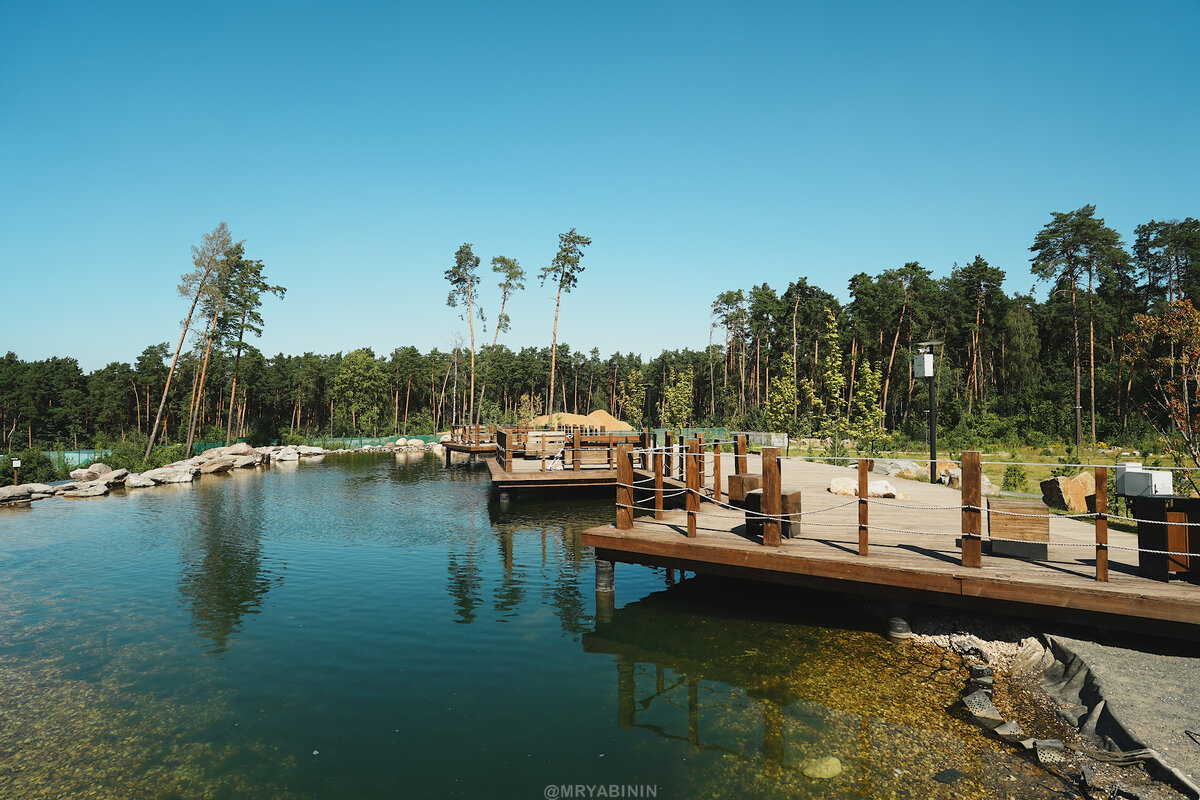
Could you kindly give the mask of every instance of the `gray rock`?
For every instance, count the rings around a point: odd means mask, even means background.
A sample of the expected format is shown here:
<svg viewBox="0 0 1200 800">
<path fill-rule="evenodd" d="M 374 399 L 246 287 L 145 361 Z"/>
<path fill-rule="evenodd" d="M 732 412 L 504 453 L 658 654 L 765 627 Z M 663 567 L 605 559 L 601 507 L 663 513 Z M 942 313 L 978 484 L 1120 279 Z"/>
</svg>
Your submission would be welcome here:
<svg viewBox="0 0 1200 800">
<path fill-rule="evenodd" d="M 103 474 L 97 479 L 110 487 L 123 484 L 129 474 L 129 470 L 125 468 L 120 468 Z"/>
<path fill-rule="evenodd" d="M 917 479 L 928 476 L 928 469 L 911 460 L 889 459 L 876 459 L 874 465 L 873 473 L 889 477 L 896 477 Z"/>
<path fill-rule="evenodd" d="M 34 501 L 51 498 L 55 496 L 54 492 L 46 493 L 39 492 L 35 492 L 31 494 L 30 499 Z"/>
<path fill-rule="evenodd" d="M 88 468 L 79 468 L 69 473 L 71 479 L 77 482 L 88 482 L 93 481 L 99 478 L 100 473 L 93 471 Z"/>
<path fill-rule="evenodd" d="M 75 499 L 99 497 L 109 494 L 109 487 L 102 481 L 97 481 L 77 489 L 61 493 L 62 497 Z"/>
<path fill-rule="evenodd" d="M 178 483 L 183 483 L 190 482 L 194 479 L 194 475 L 191 471 L 184 469 L 177 469 L 169 467 L 158 468 L 141 473 L 143 478 L 152 480 L 155 484 Z"/>
<path fill-rule="evenodd" d="M 142 473 L 133 473 L 127 477 L 124 485 L 127 488 L 148 488 L 156 485 L 155 481 L 150 478 L 146 478 Z"/>
<path fill-rule="evenodd" d="M 33 493 L 28 484 L 25 484 L 16 486 L 0 487 L 0 503 L 9 502 L 14 502 L 28 500 Z"/>
<path fill-rule="evenodd" d="M 252 454 L 237 456 L 233 463 L 233 468 L 237 469 L 253 467 L 259 463 L 259 454 L 251 453 Z"/>
<path fill-rule="evenodd" d="M 63 484 L 53 487 L 56 494 L 60 495 L 64 493 L 64 492 L 77 490 L 88 485 L 88 482 L 71 482 L 73 483 Z"/>
<path fill-rule="evenodd" d="M 228 456 L 223 456 L 205 463 L 200 470 L 201 474 L 216 474 L 229 471 L 234 465 L 235 458 Z"/>
<path fill-rule="evenodd" d="M 290 447 L 286 447 L 274 456 L 274 460 L 280 462 L 285 462 L 298 461 L 300 457 L 300 453 L 296 448 Z"/>
</svg>

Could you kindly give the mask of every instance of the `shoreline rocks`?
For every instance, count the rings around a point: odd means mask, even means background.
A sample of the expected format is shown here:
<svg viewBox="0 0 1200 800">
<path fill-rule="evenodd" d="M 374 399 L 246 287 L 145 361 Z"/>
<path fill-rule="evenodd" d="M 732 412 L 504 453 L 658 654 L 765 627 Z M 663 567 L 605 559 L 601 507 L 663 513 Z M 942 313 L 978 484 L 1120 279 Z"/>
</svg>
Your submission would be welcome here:
<svg viewBox="0 0 1200 800">
<path fill-rule="evenodd" d="M 79 499 L 107 496 L 114 489 L 121 488 L 125 490 L 149 488 L 160 485 L 190 483 L 203 475 L 219 475 L 236 470 L 270 466 L 273 461 L 285 463 L 309 459 L 318 460 L 325 455 L 367 452 L 377 453 L 386 452 L 400 453 L 437 452 L 442 450 L 441 445 L 414 438 L 399 437 L 394 443 L 383 445 L 370 445 L 357 449 L 327 450 L 321 447 L 302 445 L 275 445 L 256 448 L 244 443 L 210 449 L 193 457 L 140 473 L 132 473 L 126 468 L 115 469 L 100 462 L 72 471 L 72 481 L 55 486 L 37 483 L 0 487 L 0 505 L 19 504 L 56 497 Z"/>
</svg>

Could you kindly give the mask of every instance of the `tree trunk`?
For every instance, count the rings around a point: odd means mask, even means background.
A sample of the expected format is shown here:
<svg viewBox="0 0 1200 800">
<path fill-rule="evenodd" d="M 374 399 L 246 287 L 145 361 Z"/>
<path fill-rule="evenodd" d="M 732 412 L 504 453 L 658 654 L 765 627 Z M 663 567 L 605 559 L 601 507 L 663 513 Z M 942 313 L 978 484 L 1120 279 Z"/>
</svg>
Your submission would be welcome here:
<svg viewBox="0 0 1200 800">
<path fill-rule="evenodd" d="M 556 305 L 553 329 L 551 355 L 550 381 L 549 392 L 549 407 L 546 412 L 552 415 L 553 411 L 556 358 L 557 332 L 561 299 L 562 278 L 560 277 L 556 299 Z"/>
<path fill-rule="evenodd" d="M 407 423 L 409 408 L 409 399 L 412 381 L 412 374 L 410 371 L 408 378 L 408 384 L 406 390 L 406 398 L 404 416 L 404 424 L 403 431 L 404 435 L 407 435 Z"/>
<path fill-rule="evenodd" d="M 193 409 L 189 424 L 186 453 L 190 458 L 196 427 L 196 416 L 201 408 L 200 404 L 204 394 L 207 368 L 211 351 L 216 321 L 218 314 L 214 314 L 209 330 L 202 369 L 200 374 L 198 387 L 194 393 L 192 405 Z"/>
<path fill-rule="evenodd" d="M 239 332 L 239 337 L 235 360 L 235 367 L 232 380 L 232 384 L 230 398 L 230 406 L 228 414 L 225 446 L 229 446 L 231 442 L 231 436 L 233 413 L 233 409 L 239 372 L 240 361 L 240 357 L 242 350 L 246 318 L 248 312 L 244 311 Z"/>
<path fill-rule="evenodd" d="M 168 395 L 170 385 L 180 352 L 182 348 L 190 323 L 203 288 L 212 270 L 211 264 L 206 270 L 197 287 L 196 293 L 184 324 L 183 329 L 167 378 L 154 425 L 151 431 L 146 451 L 143 460 L 147 460 L 154 446 Z"/>
</svg>

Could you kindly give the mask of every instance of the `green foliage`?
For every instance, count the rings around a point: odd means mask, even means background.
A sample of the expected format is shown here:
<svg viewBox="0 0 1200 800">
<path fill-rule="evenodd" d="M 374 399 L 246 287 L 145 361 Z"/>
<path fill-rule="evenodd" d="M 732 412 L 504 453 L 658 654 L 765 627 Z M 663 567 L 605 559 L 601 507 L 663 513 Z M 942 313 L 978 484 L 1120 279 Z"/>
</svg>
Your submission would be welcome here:
<svg viewBox="0 0 1200 800">
<path fill-rule="evenodd" d="M 617 401 L 620 412 L 619 417 L 637 428 L 641 428 L 644 423 L 643 417 L 645 412 L 645 389 L 641 370 L 635 367 L 629 371 L 626 377 L 620 383 L 617 395 Z"/>
<path fill-rule="evenodd" d="M 21 466 L 17 471 L 17 476 L 21 483 L 44 483 L 60 479 L 60 474 L 52 459 L 40 450 L 27 449 L 10 454 L 10 458 L 0 457 L 0 486 L 13 485 L 13 468 L 11 458 L 15 458 L 21 460 Z"/>
<path fill-rule="evenodd" d="M 1012 464 L 1006 467 L 1001 489 L 1008 491 L 1023 492 L 1027 491 L 1029 485 L 1026 471 L 1023 466 L 1016 464 Z"/>
<path fill-rule="evenodd" d="M 690 426 L 694 375 L 692 369 L 689 365 L 686 369 L 677 371 L 673 366 L 669 371 L 670 378 L 663 397 L 662 418 L 664 427 L 671 429 L 680 429 Z"/>
<path fill-rule="evenodd" d="M 765 415 L 771 431 L 784 432 L 794 436 L 797 432 L 796 410 L 798 399 L 796 383 L 794 377 L 794 361 L 790 353 L 784 353 L 777 374 L 772 380 L 765 410 Z"/>
<path fill-rule="evenodd" d="M 351 435 L 375 435 L 380 418 L 381 407 L 387 391 L 387 375 L 369 347 L 353 351 L 345 356 L 334 380 L 333 395 Z"/>
<path fill-rule="evenodd" d="M 860 365 L 858 382 L 855 388 L 850 434 L 858 441 L 858 450 L 873 456 L 877 453 L 880 445 L 887 437 L 887 432 L 882 428 L 884 415 L 880 402 L 880 374 L 865 358 Z"/>
</svg>

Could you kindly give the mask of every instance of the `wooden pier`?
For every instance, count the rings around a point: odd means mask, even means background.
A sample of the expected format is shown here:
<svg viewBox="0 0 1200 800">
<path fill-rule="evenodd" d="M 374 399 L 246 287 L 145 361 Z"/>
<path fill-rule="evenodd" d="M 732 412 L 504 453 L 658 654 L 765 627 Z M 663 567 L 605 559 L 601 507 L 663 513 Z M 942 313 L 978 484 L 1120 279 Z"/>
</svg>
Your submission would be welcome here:
<svg viewBox="0 0 1200 800">
<path fill-rule="evenodd" d="M 469 459 L 479 456 L 487 456 L 495 453 L 497 449 L 496 438 L 497 427 L 493 426 L 467 425 L 465 426 L 452 426 L 450 433 L 451 439 L 440 443 L 446 451 L 446 460 L 449 465 L 452 453 L 460 453 L 468 455 Z"/>
<path fill-rule="evenodd" d="M 1200 634 L 1200 585 L 1141 577 L 1136 534 L 1114 531 L 1110 543 L 1105 493 L 1098 493 L 1096 513 L 1086 521 L 1055 515 L 1029 520 L 1032 530 L 1048 529 L 1044 560 L 989 555 L 991 540 L 1003 538 L 1017 512 L 989 510 L 980 494 L 979 454 L 963 453 L 963 491 L 917 481 L 889 479 L 907 498 L 868 498 L 869 481 L 881 478 L 868 473 L 865 460 L 855 469 L 780 457 L 777 449 L 764 449 L 764 455 L 701 454 L 698 448 L 685 458 L 686 510 L 667 510 L 661 498 L 674 493 L 653 471 L 638 473 L 626 448 L 618 456 L 617 524 L 586 530 L 582 543 L 595 549 L 597 562 L 621 561 L 918 602 L 958 606 L 983 613 L 1000 612 L 1193 638 Z M 762 486 L 751 503 L 737 497 L 738 507 L 722 499 L 720 475 L 728 475 L 730 488 Z M 829 488 L 834 477 L 856 480 L 857 496 L 831 495 Z M 985 524 L 989 515 L 1006 516 L 1007 525 Z M 1104 467 L 1099 467 L 1098 486 L 1105 486 Z"/>
<path fill-rule="evenodd" d="M 649 431 L 612 433 L 597 429 L 542 430 L 525 427 L 500 428 L 495 432 L 496 456 L 486 460 L 493 484 L 501 491 L 510 492 L 533 489 L 544 490 L 562 490 L 607 488 L 615 491 L 618 476 L 616 461 L 619 446 L 642 445 L 651 440 Z"/>
</svg>

